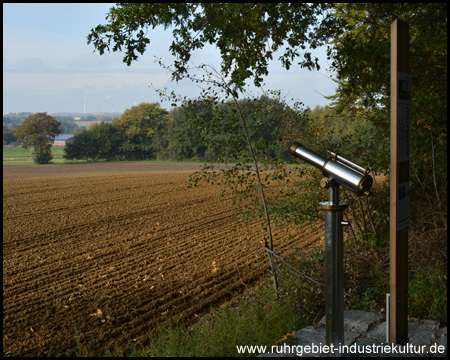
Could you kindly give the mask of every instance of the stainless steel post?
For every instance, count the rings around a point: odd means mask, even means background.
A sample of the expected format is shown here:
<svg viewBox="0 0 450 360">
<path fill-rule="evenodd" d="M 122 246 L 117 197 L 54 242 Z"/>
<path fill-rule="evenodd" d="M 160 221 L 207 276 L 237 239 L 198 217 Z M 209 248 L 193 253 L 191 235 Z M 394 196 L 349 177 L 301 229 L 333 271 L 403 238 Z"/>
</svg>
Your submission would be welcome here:
<svg viewBox="0 0 450 360">
<path fill-rule="evenodd" d="M 331 183 L 329 189 L 329 202 L 324 202 L 320 203 L 320 207 L 325 213 L 325 253 L 326 287 L 327 292 L 326 297 L 326 341 L 328 346 L 334 345 L 334 351 L 337 351 L 339 344 L 344 345 L 344 314 L 343 291 L 343 227 L 342 223 L 343 217 L 343 211 L 347 208 L 348 204 L 339 202 L 339 185 Z"/>
</svg>

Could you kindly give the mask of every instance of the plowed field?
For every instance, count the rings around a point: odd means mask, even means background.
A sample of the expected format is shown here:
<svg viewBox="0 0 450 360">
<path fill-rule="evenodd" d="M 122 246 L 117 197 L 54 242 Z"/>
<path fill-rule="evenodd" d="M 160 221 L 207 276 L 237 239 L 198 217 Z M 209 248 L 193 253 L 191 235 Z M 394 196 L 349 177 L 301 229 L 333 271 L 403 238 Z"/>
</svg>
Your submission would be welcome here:
<svg viewBox="0 0 450 360">
<path fill-rule="evenodd" d="M 138 173 L 3 180 L 3 356 L 73 356 L 77 350 L 77 340 L 103 354 L 106 345 L 112 350 L 117 345 L 123 349 L 136 342 L 145 343 L 149 332 L 154 330 L 168 319 L 191 322 L 232 295 L 243 290 L 243 283 L 249 284 L 267 275 L 268 261 L 261 242 L 264 232 L 259 222 L 241 224 L 237 222 L 237 216 L 229 199 L 217 198 L 218 188 L 210 185 L 192 189 L 186 187 L 189 172 L 150 172 Z M 275 234 L 276 243 L 283 247 L 296 246 L 319 241 L 320 234 L 311 234 L 308 228 Z"/>
</svg>

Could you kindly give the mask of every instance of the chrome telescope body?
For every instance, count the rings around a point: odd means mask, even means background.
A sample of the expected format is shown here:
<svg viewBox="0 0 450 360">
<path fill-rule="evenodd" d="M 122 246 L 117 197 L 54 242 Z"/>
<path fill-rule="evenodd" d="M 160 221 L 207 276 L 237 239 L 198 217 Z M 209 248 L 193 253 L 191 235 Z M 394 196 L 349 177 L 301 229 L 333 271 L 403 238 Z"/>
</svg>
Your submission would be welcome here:
<svg viewBox="0 0 450 360">
<path fill-rule="evenodd" d="M 358 196 L 369 196 L 373 183 L 372 176 L 368 175 L 369 171 L 335 153 L 329 152 L 333 156 L 328 159 L 306 148 L 297 141 L 290 146 L 290 154 L 308 163 L 321 170 L 323 175 L 329 179 L 330 181 L 342 186 L 356 194 Z"/>
</svg>

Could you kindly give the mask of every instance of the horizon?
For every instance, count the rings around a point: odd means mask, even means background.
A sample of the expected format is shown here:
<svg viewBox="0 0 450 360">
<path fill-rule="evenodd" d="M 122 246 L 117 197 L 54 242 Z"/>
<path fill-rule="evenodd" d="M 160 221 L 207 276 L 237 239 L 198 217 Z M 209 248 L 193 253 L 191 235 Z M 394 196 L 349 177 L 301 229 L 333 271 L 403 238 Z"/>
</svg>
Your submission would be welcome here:
<svg viewBox="0 0 450 360">
<path fill-rule="evenodd" d="M 92 112 L 88 113 L 72 112 L 61 112 L 61 111 L 49 113 L 50 112 L 42 111 L 50 115 L 74 115 L 78 116 L 99 115 L 106 115 L 123 114 L 123 112 L 113 112 L 115 113 L 107 112 Z M 34 114 L 38 113 L 39 112 L 22 111 L 18 111 L 20 112 L 4 113 L 3 116 L 10 115 L 14 115 L 27 113 Z"/>
<path fill-rule="evenodd" d="M 79 116 L 100 115 L 122 115 L 125 111 L 130 109 L 125 109 L 124 111 L 116 112 L 85 112 L 87 113 L 79 112 L 70 112 L 59 111 L 55 112 L 41 111 L 40 112 L 44 112 L 51 116 L 63 115 L 67 116 L 68 115 Z M 15 115 L 27 113 L 34 114 L 38 113 L 38 112 L 24 111 L 21 111 L 17 112 L 3 113 L 3 116 L 11 115 Z M 325 105 L 317 105 L 313 107 L 307 106 L 305 107 L 313 110 L 317 107 L 325 107 L 329 105 L 327 104 Z M 167 109 L 165 110 L 169 111 L 172 109 Z"/>
</svg>

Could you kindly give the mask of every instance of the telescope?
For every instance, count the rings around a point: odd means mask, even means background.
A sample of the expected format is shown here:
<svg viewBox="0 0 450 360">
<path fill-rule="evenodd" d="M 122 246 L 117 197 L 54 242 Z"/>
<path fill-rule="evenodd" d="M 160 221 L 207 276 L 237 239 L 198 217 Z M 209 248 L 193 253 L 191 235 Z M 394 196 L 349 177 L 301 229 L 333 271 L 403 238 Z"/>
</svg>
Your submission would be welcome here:
<svg viewBox="0 0 450 360">
<path fill-rule="evenodd" d="M 373 181 L 372 177 L 368 175 L 369 173 L 369 169 L 365 169 L 354 163 L 342 157 L 335 153 L 328 151 L 333 156 L 327 159 L 316 153 L 306 148 L 297 141 L 290 146 L 290 153 L 294 156 L 301 159 L 319 169 L 322 170 L 322 174 L 328 179 L 336 184 L 340 185 L 356 194 L 358 196 L 369 196 Z M 330 184 L 326 182 L 321 182 L 321 187 L 329 187 Z"/>
<path fill-rule="evenodd" d="M 343 213 L 348 205 L 339 201 L 339 185 L 360 196 L 369 196 L 374 181 L 369 174 L 369 169 L 360 166 L 330 151 L 331 157 L 326 158 L 306 148 L 296 141 L 291 146 L 289 150 L 292 155 L 319 169 L 324 176 L 320 183 L 321 188 L 329 189 L 329 201 L 319 203 L 320 208 L 325 212 L 325 263 L 326 285 L 326 341 L 328 346 L 334 345 L 336 350 L 339 345 L 344 345 L 344 317 L 343 294 L 343 226 L 349 226 L 348 222 L 343 220 Z M 335 352 L 335 356 L 342 355 Z"/>
</svg>

